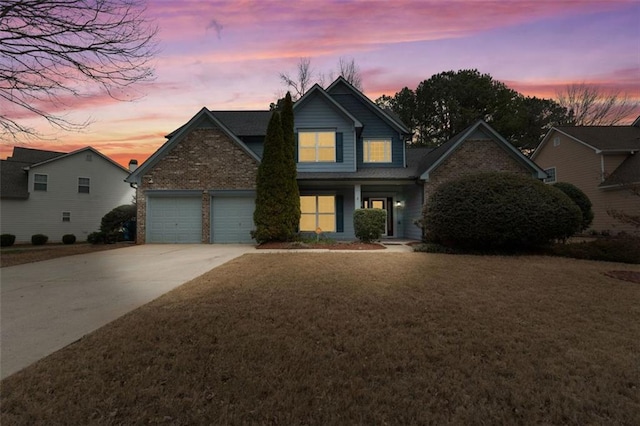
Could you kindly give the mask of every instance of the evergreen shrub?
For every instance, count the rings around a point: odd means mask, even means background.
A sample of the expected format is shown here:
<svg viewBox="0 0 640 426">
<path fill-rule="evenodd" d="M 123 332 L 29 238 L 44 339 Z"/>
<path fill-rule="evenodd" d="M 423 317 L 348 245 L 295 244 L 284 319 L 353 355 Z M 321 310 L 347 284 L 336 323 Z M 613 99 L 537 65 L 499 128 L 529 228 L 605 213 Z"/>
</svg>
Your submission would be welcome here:
<svg viewBox="0 0 640 426">
<path fill-rule="evenodd" d="M 4 247 L 8 247 L 14 245 L 16 236 L 11 234 L 1 234 L 0 237 L 0 246 Z"/>
<path fill-rule="evenodd" d="M 582 223 L 582 214 L 577 205 L 561 191 L 533 178 L 504 172 L 489 172 L 470 175 L 442 184 L 434 191 L 425 207 L 423 222 L 428 242 L 440 243 L 448 246 L 477 249 L 526 249 L 546 245 L 554 240 L 567 238 L 579 231 Z"/>
<path fill-rule="evenodd" d="M 355 235 L 360 241 L 367 243 L 374 241 L 380 240 L 385 228 L 386 216 L 386 211 L 382 209 L 358 209 L 354 211 L 353 219 Z"/>
<path fill-rule="evenodd" d="M 47 236 L 43 234 L 33 234 L 31 238 L 31 243 L 34 245 L 42 245 L 46 244 L 48 240 L 48 236 Z"/>
<path fill-rule="evenodd" d="M 64 234 L 62 238 L 62 242 L 67 245 L 72 244 L 73 244 L 76 242 L 76 238 L 74 234 Z"/>
<path fill-rule="evenodd" d="M 552 185 L 566 194 L 580 209 L 582 213 L 582 223 L 580 231 L 583 231 L 589 228 L 593 220 L 594 216 L 592 209 L 592 204 L 589 198 L 584 192 L 574 185 L 566 182 L 559 182 Z"/>
</svg>

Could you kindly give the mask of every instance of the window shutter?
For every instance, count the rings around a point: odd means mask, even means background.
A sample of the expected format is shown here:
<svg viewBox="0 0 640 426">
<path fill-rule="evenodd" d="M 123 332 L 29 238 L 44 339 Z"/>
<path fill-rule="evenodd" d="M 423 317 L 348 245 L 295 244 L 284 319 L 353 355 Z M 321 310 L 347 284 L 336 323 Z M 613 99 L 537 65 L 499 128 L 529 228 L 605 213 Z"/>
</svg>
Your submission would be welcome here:
<svg viewBox="0 0 640 426">
<path fill-rule="evenodd" d="M 341 132 L 337 132 L 336 135 L 336 162 L 341 163 L 343 162 L 343 133 Z"/>
<path fill-rule="evenodd" d="M 294 134 L 295 147 L 294 154 L 294 159 L 296 164 L 298 163 L 299 153 L 299 149 L 298 134 L 296 131 Z"/>
<path fill-rule="evenodd" d="M 344 232 L 344 200 L 343 195 L 335 195 L 336 211 L 336 232 Z"/>
</svg>

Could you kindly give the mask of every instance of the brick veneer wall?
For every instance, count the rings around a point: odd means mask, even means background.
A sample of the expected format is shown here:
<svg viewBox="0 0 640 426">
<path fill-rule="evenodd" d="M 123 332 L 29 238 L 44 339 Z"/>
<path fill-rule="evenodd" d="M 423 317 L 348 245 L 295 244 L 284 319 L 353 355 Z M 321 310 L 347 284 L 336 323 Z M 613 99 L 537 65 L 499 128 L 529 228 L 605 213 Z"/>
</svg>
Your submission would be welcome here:
<svg viewBox="0 0 640 426">
<path fill-rule="evenodd" d="M 202 243 L 208 243 L 210 232 L 210 199 L 209 190 L 255 190 L 258 162 L 219 129 L 213 128 L 199 128 L 190 132 L 142 177 L 142 181 L 137 190 L 137 244 L 145 244 L 146 226 L 146 190 L 202 190 Z"/>
<path fill-rule="evenodd" d="M 430 174 L 429 181 L 424 183 L 424 199 L 427 204 L 429 197 L 438 186 L 444 182 L 464 176 L 469 174 L 481 172 L 498 171 L 509 172 L 531 176 L 531 171 L 515 159 L 492 140 L 476 139 L 464 141 L 455 152 Z"/>
</svg>

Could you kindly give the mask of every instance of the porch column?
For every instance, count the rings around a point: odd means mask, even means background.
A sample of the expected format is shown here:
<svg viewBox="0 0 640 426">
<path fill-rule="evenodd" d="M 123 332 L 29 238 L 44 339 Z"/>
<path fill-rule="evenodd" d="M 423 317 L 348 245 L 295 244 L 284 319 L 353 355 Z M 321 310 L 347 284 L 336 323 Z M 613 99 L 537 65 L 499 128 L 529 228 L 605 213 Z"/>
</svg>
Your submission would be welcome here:
<svg viewBox="0 0 640 426">
<path fill-rule="evenodd" d="M 354 184 L 354 209 L 358 209 L 362 207 L 361 196 L 361 186 L 360 184 L 356 184 L 355 186 Z"/>
</svg>

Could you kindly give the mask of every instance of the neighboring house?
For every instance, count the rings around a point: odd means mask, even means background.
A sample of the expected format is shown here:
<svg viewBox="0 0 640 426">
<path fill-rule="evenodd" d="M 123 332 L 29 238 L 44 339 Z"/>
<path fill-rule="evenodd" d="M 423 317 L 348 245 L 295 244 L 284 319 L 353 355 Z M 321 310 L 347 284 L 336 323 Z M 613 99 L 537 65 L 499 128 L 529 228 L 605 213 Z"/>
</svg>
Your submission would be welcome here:
<svg viewBox="0 0 640 426">
<path fill-rule="evenodd" d="M 123 180 L 129 175 L 129 171 L 91 147 L 85 148 L 69 153 L 14 147 L 12 156 L 1 161 L 0 218 L 1 233 L 8 233 L 16 236 L 16 242 L 29 242 L 33 234 L 46 234 L 51 242 L 61 241 L 64 234 L 74 234 L 79 241 L 84 241 L 89 233 L 99 230 L 102 217 L 112 209 L 120 205 L 132 203 L 135 190 Z"/>
<path fill-rule="evenodd" d="M 301 197 L 300 231 L 312 233 L 318 228 L 329 237 L 342 240 L 354 240 L 353 211 L 359 208 L 381 208 L 387 211 L 386 238 L 421 239 L 421 229 L 413 223 L 420 218 L 424 202 L 437 184 L 452 178 L 478 171 L 508 171 L 544 179 L 544 172 L 482 121 L 477 122 L 437 149 L 406 147 L 411 133 L 396 117 L 380 108 L 341 77 L 325 89 L 316 85 L 294 104 L 298 181 Z M 208 243 L 251 242 L 257 169 L 262 155 L 262 145 L 271 113 L 267 111 L 213 111 L 203 108 L 187 123 L 167 136 L 168 140 L 126 180 L 137 185 L 138 221 L 138 242 L 177 242 Z"/>
<path fill-rule="evenodd" d="M 618 210 L 630 214 L 640 214 L 640 196 L 631 192 L 629 187 L 635 185 L 637 190 L 640 183 L 640 116 L 631 126 L 600 126 L 554 127 L 547 134 L 531 156 L 534 161 L 547 171 L 549 176 L 545 181 L 549 183 L 560 182 L 568 182 L 580 188 L 589 198 L 593 204 L 594 218 L 591 229 L 598 231 L 608 231 L 615 233 L 622 231 L 631 232 L 635 230 L 631 225 L 624 224 L 607 214 L 607 210 Z"/>
</svg>

